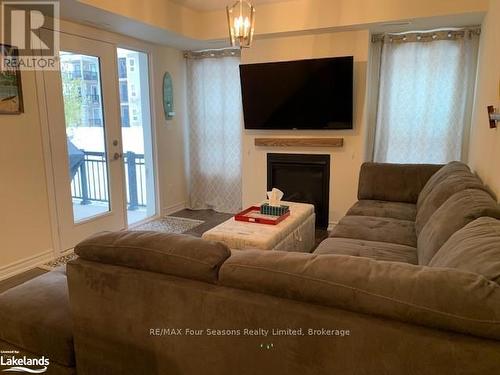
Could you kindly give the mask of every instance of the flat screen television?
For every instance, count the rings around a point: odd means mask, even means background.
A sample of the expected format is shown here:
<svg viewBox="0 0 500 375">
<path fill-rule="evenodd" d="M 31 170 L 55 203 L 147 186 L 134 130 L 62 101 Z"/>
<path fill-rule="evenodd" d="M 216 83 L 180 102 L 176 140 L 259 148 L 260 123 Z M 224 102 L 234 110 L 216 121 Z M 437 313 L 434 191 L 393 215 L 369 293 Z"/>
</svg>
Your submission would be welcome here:
<svg viewBox="0 0 500 375">
<path fill-rule="evenodd" d="M 247 64 L 240 65 L 240 75 L 245 129 L 352 129 L 353 97 L 353 56 L 267 63 Z"/>
</svg>

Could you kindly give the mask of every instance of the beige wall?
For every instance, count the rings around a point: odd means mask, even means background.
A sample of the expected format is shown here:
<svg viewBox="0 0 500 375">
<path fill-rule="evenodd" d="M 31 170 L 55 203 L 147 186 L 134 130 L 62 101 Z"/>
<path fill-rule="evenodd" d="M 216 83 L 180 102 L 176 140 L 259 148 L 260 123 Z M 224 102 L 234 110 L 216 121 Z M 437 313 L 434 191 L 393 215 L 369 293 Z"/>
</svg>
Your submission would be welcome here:
<svg viewBox="0 0 500 375">
<path fill-rule="evenodd" d="M 157 46 L 153 62 L 155 71 L 155 92 L 153 96 L 156 101 L 157 134 L 158 164 L 159 191 L 162 213 L 171 213 L 184 205 L 187 198 L 184 158 L 184 136 L 186 116 L 186 86 L 185 82 L 186 68 L 185 60 L 181 51 L 171 48 Z M 174 88 L 174 108 L 176 115 L 172 120 L 166 121 L 164 117 L 162 98 L 162 88 L 163 76 L 166 71 L 171 72 Z"/>
<path fill-rule="evenodd" d="M 257 40 L 251 48 L 243 51 L 242 63 L 250 63 L 354 55 L 354 129 L 347 131 L 253 131 L 245 130 L 243 137 L 243 203 L 245 207 L 264 199 L 267 185 L 266 164 L 266 154 L 270 152 L 331 154 L 330 213 L 329 221 L 337 221 L 356 200 L 359 167 L 363 160 L 365 124 L 364 107 L 366 84 L 366 77 L 369 41 L 369 31 L 344 32 Z M 296 147 L 279 148 L 259 147 L 254 146 L 254 137 L 271 136 L 294 137 L 298 136 L 311 137 L 344 137 L 344 148 L 318 148 Z"/>
<path fill-rule="evenodd" d="M 478 74 L 476 90 L 476 99 L 474 108 L 469 156 L 469 162 L 472 168 L 478 173 L 485 183 L 491 187 L 500 199 L 500 129 L 490 129 L 486 109 L 489 104 L 500 108 L 500 0 L 490 0 L 490 9 L 483 23 L 478 66 Z"/>
<path fill-rule="evenodd" d="M 304 32 L 321 29 L 350 27 L 391 21 L 451 15 L 461 15 L 466 13 L 485 12 L 489 0 L 343 0 L 290 0 L 286 1 L 257 4 L 256 36 L 288 32 Z M 203 40 L 218 40 L 227 39 L 227 27 L 225 10 L 202 12 L 193 10 L 171 0 L 147 0 L 143 1 L 129 0 L 76 0 L 79 2 L 112 13 L 129 18 L 160 29 L 168 30 L 187 37 Z"/>
<path fill-rule="evenodd" d="M 36 91 L 35 76 L 34 72 L 23 72 L 22 81 L 25 113 L 18 115 L 0 115 L 0 207 L 1 211 L 0 220 L 0 275 L 7 265 L 51 251 L 53 247 L 51 235 L 47 193 L 47 187 L 45 181 L 44 162 Z"/>
<path fill-rule="evenodd" d="M 81 3 L 109 12 L 135 20 L 139 21 L 148 25 L 172 31 L 181 35 L 192 38 L 196 38 L 201 35 L 201 14 L 196 11 L 169 0 L 148 0 L 144 1 L 130 0 L 75 0 Z"/>
<path fill-rule="evenodd" d="M 35 74 L 31 72 L 22 72 L 22 78 L 25 113 L 17 116 L 0 115 L 0 126 L 1 130 L 0 145 L 0 205 L 1 209 L 0 230 L 0 279 L 24 268 L 29 264 L 34 264 L 53 256 L 57 246 L 52 239 L 52 228 L 50 204 L 48 196 L 50 187 L 46 180 L 41 120 L 38 108 Z M 75 33 L 121 45 L 126 48 L 148 49 L 152 52 L 153 83 L 156 118 L 156 131 L 158 162 L 158 173 L 161 213 L 168 210 L 183 207 L 186 199 L 186 187 L 184 169 L 183 123 L 185 112 L 185 63 L 180 51 L 167 47 L 150 45 L 134 39 L 88 27 L 65 22 L 63 27 Z M 171 121 L 165 121 L 162 104 L 162 79 L 164 71 L 170 71 L 174 84 L 174 99 L 177 116 Z"/>
<path fill-rule="evenodd" d="M 292 0 L 280 2 L 256 5 L 256 36 L 262 35 L 289 32 L 306 31 L 357 26 L 401 20 L 409 20 L 427 17 L 435 17 L 449 15 L 460 15 L 464 13 L 485 11 L 487 7 L 487 0 L 397 0 Z M 223 39 L 228 32 L 224 21 L 224 10 L 202 13 L 201 20 L 203 24 L 202 33 L 199 37 L 203 39 Z"/>
</svg>

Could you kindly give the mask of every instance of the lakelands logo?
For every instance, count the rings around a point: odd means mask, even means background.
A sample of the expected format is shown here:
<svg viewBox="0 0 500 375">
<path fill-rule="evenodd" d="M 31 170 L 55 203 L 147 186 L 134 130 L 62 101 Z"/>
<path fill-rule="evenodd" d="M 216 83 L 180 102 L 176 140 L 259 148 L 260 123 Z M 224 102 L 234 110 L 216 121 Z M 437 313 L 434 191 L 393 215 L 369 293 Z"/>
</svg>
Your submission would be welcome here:
<svg viewBox="0 0 500 375">
<path fill-rule="evenodd" d="M 2 17 L 1 38 L 0 43 L 13 49 L 14 53 L 7 55 L 3 52 L 0 70 L 8 69 L 31 70 L 58 70 L 59 32 L 53 31 L 59 29 L 59 1 L 27 1 L 19 0 L 15 1 L 5 0 L 0 0 Z"/>
<path fill-rule="evenodd" d="M 26 356 L 16 357 L 19 352 L 15 351 L 2 351 L 0 357 L 0 367 L 9 367 L 1 370 L 4 372 L 22 372 L 27 373 L 38 374 L 46 372 L 50 363 L 49 359 L 43 356 L 36 358 L 30 358 Z"/>
</svg>

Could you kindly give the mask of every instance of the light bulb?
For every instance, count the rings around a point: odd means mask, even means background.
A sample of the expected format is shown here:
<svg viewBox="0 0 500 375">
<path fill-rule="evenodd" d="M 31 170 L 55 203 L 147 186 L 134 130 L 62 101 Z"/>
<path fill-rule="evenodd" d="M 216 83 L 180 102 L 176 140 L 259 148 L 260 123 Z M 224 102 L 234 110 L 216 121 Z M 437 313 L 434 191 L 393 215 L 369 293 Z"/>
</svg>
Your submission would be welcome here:
<svg viewBox="0 0 500 375">
<path fill-rule="evenodd" d="M 243 35 L 245 38 L 248 37 L 250 28 L 250 21 L 248 17 L 245 17 L 244 22 L 244 28 Z"/>
<path fill-rule="evenodd" d="M 237 16 L 234 21 L 235 37 L 239 37 L 243 36 L 244 32 L 245 22 L 242 17 L 241 14 L 238 18 Z"/>
</svg>

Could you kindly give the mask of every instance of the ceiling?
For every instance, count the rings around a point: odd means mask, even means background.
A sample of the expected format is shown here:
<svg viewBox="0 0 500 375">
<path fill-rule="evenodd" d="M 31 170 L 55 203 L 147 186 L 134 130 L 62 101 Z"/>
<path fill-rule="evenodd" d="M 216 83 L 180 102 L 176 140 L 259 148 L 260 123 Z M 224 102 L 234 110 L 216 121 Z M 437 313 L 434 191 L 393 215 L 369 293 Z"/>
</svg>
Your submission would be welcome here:
<svg viewBox="0 0 500 375">
<path fill-rule="evenodd" d="M 171 0 L 171 1 L 184 6 L 200 11 L 207 11 L 224 9 L 228 5 L 234 4 L 238 0 Z M 250 0 L 251 4 L 256 6 L 259 4 L 275 2 L 291 1 L 289 0 Z"/>
<path fill-rule="evenodd" d="M 217 15 L 220 19 L 222 33 L 208 38 L 183 33 L 182 30 L 172 29 L 143 20 L 139 17 L 135 18 L 91 5 L 86 4 L 84 0 L 65 0 L 60 2 L 60 10 L 61 18 L 126 35 L 142 40 L 183 50 L 196 50 L 228 47 L 229 41 L 224 24 L 225 20 L 222 14 Z M 303 29 L 294 31 L 286 30 L 264 33 L 257 29 L 256 39 L 272 38 L 299 35 L 329 33 L 352 30 L 369 30 L 373 33 L 396 32 L 415 30 L 426 30 L 444 27 L 457 27 L 481 24 L 485 13 L 481 11 L 472 12 L 468 11 L 463 13 L 440 16 L 403 19 L 396 18 L 386 22 L 363 23 L 350 25 Z M 223 7 L 226 3 L 237 0 L 167 0 L 179 2 L 193 6 L 197 4 L 204 9 L 209 9 L 213 7 Z M 251 0 L 259 12 L 259 4 L 277 2 L 287 2 L 293 0 Z M 201 18 L 206 16 L 211 17 L 210 13 L 204 14 L 203 11 L 197 15 Z M 267 6 L 261 10 L 265 12 Z"/>
</svg>

